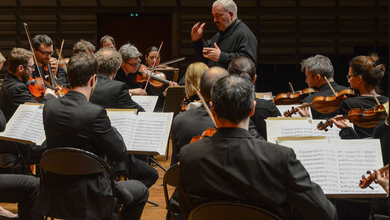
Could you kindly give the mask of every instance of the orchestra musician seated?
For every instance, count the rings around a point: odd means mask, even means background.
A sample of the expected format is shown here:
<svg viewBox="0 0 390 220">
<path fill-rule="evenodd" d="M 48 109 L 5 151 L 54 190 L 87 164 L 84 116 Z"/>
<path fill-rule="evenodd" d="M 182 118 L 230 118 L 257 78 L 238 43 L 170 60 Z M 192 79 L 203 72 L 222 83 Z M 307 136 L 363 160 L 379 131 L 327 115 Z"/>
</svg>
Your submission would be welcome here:
<svg viewBox="0 0 390 220">
<path fill-rule="evenodd" d="M 116 46 L 115 41 L 113 37 L 109 35 L 106 35 L 102 37 L 100 41 L 100 48 L 107 48 L 107 47 L 109 48 L 116 49 Z"/>
<path fill-rule="evenodd" d="M 154 46 L 152 46 L 148 48 L 145 54 L 145 65 L 148 67 L 153 67 L 153 65 L 156 66 L 160 64 L 160 56 L 158 48 Z"/>
<path fill-rule="evenodd" d="M 308 173 L 296 156 L 292 149 L 253 138 L 248 132 L 249 118 L 254 113 L 256 104 L 254 87 L 250 80 L 235 75 L 231 75 L 218 80 L 212 87 L 210 105 L 218 130 L 212 137 L 207 137 L 183 147 L 180 152 L 180 174 L 178 190 L 180 207 L 183 215 L 186 220 L 190 212 L 196 207 L 204 203 L 219 200 L 239 201 L 264 208 L 286 219 L 309 219 L 337 219 L 335 207 L 325 196 L 320 186 L 312 182 Z"/>
</svg>

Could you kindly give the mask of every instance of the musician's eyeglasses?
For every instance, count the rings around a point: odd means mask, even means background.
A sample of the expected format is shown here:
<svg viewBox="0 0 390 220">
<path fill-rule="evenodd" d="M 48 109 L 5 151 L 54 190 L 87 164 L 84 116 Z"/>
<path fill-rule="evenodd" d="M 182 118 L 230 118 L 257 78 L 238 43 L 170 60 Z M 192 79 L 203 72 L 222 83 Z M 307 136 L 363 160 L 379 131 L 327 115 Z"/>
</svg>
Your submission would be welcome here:
<svg viewBox="0 0 390 220">
<path fill-rule="evenodd" d="M 352 77 L 357 77 L 354 75 L 346 75 L 347 80 L 348 80 Z"/>
<path fill-rule="evenodd" d="M 52 56 L 53 55 L 53 51 L 49 52 L 42 51 L 38 49 L 34 49 L 37 51 L 41 53 L 42 55 L 47 56 Z"/>
<path fill-rule="evenodd" d="M 33 65 L 29 66 L 31 65 L 24 65 L 25 67 L 29 67 L 33 72 L 35 70 L 35 66 Z"/>
<path fill-rule="evenodd" d="M 128 64 L 132 67 L 137 67 L 138 65 L 141 61 L 140 58 L 137 63 L 132 64 L 126 61 L 123 61 Z"/>
</svg>

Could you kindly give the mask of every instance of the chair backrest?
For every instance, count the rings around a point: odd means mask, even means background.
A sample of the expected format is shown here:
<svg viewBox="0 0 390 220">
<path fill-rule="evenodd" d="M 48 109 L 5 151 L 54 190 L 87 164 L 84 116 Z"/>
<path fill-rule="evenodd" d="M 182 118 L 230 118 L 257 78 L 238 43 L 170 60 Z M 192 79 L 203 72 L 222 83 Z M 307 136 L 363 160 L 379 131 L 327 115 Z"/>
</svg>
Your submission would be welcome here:
<svg viewBox="0 0 390 220">
<path fill-rule="evenodd" d="M 115 185 L 115 175 L 112 169 L 105 160 L 90 152 L 75 148 L 57 148 L 48 150 L 42 155 L 40 163 L 41 181 L 45 181 L 48 177 L 45 177 L 44 172 L 45 171 L 65 177 L 72 178 L 73 175 L 82 178 L 86 177 L 85 181 L 90 181 L 90 174 L 96 174 L 106 172 L 110 175 L 110 189 L 113 189 L 109 196 L 111 197 L 110 202 L 103 202 L 107 208 L 113 200 L 112 207 L 108 209 L 111 213 L 115 212 L 115 207 L 117 208 L 116 212 L 120 213 L 118 207 L 114 205 L 117 200 Z M 72 212 L 69 212 L 68 208 L 53 204 L 57 208 L 51 208 L 58 211 L 44 211 L 44 215 L 50 215 L 51 217 L 62 218 L 61 215 L 72 215 Z M 61 190 L 61 187 L 67 187 L 67 185 L 62 186 L 55 186 L 57 190 Z M 45 183 L 45 185 L 41 183 L 41 191 L 43 186 L 50 187 L 52 186 Z M 54 198 L 61 195 L 48 195 Z M 104 193 L 103 197 L 98 197 L 109 199 Z M 95 206 L 95 210 L 99 210 L 99 206 Z M 64 218 L 75 218 L 72 216 L 68 216 Z M 55 216 L 60 211 L 60 216 Z M 52 201 L 48 198 L 44 197 L 48 201 Z M 102 194 L 103 192 L 100 191 L 96 193 Z M 101 200 L 98 204 L 102 204 Z M 60 210 L 66 210 L 63 212 Z M 95 196 L 94 198 L 99 198 Z"/>
<path fill-rule="evenodd" d="M 280 220 L 282 219 L 272 213 L 261 208 L 250 205 L 237 202 L 219 201 L 217 202 L 212 202 L 203 204 L 199 206 L 192 210 L 189 216 L 188 220 Z"/>
<path fill-rule="evenodd" d="M 169 168 L 164 175 L 163 180 L 163 187 L 166 204 L 167 208 L 168 207 L 169 199 L 168 189 L 168 185 L 175 187 L 179 186 L 178 185 L 179 180 L 180 168 L 178 164 L 175 164 Z"/>
</svg>

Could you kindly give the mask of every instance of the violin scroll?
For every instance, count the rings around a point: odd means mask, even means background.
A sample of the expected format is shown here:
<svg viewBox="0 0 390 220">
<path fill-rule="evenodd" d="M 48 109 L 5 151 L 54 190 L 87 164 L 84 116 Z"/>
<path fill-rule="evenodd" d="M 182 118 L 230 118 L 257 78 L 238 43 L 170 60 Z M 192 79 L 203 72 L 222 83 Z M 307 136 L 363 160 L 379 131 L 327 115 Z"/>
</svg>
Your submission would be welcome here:
<svg viewBox="0 0 390 220">
<path fill-rule="evenodd" d="M 362 178 L 359 183 L 359 187 L 363 189 L 368 187 L 372 189 L 375 189 L 369 185 L 373 182 L 377 183 L 376 180 L 376 174 L 374 172 L 368 171 L 365 173 L 369 175 L 366 178 L 365 175 L 362 175 Z M 381 172 L 381 173 L 389 169 L 389 164 L 388 164 L 383 167 L 377 170 Z"/>
</svg>

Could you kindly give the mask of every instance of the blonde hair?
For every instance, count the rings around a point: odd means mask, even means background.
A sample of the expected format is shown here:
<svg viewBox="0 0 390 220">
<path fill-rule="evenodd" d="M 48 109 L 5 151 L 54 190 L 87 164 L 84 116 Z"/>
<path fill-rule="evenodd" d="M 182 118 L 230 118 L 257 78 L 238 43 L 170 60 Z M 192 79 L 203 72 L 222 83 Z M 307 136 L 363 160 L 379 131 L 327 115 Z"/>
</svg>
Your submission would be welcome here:
<svg viewBox="0 0 390 220">
<path fill-rule="evenodd" d="M 6 60 L 6 59 L 2 54 L 0 51 L 0 63 L 4 63 Z"/>
<path fill-rule="evenodd" d="M 189 98 L 194 95 L 197 94 L 195 90 L 190 84 L 191 83 L 197 88 L 199 88 L 200 84 L 201 77 L 204 72 L 209 69 L 207 65 L 201 62 L 196 62 L 189 65 L 186 71 L 185 78 L 185 87 L 186 97 Z"/>
</svg>

